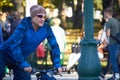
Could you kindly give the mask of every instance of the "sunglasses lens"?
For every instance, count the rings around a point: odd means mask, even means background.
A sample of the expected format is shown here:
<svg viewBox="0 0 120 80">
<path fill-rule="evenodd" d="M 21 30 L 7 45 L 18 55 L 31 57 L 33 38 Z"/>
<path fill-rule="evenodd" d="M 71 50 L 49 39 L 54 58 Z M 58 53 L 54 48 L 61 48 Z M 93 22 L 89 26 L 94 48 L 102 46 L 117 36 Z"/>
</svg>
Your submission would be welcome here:
<svg viewBox="0 0 120 80">
<path fill-rule="evenodd" d="M 42 18 L 44 16 L 42 15 L 38 15 L 39 18 Z"/>
<path fill-rule="evenodd" d="M 37 15 L 37 17 L 41 18 L 45 18 L 45 16 L 41 15 Z"/>
</svg>

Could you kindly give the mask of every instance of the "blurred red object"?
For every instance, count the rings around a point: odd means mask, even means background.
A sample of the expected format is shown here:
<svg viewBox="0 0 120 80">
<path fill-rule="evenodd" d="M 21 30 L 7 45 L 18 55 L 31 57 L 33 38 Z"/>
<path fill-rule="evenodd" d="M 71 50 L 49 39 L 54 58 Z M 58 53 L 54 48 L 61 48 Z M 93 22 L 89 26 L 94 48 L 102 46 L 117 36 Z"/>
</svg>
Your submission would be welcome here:
<svg viewBox="0 0 120 80">
<path fill-rule="evenodd" d="M 37 54 L 35 55 L 39 58 L 44 58 L 45 56 L 44 47 L 42 42 L 37 48 L 36 52 Z"/>
</svg>

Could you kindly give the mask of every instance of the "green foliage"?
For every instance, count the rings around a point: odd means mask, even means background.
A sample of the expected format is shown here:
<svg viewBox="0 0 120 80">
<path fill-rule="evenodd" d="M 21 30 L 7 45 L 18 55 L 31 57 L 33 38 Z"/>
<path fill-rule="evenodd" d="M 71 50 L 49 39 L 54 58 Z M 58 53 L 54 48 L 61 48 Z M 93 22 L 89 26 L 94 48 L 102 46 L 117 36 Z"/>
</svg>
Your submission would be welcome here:
<svg viewBox="0 0 120 80">
<path fill-rule="evenodd" d="M 51 0 L 51 3 L 57 8 L 60 6 L 61 0 Z"/>
<path fill-rule="evenodd" d="M 94 0 L 94 3 L 95 9 L 100 10 L 102 10 L 103 6 L 102 8 L 102 0 Z"/>
<path fill-rule="evenodd" d="M 45 7 L 46 8 L 47 7 L 51 8 L 55 8 L 54 4 L 52 4 L 52 0 L 38 0 L 38 4 L 39 4 Z"/>
</svg>

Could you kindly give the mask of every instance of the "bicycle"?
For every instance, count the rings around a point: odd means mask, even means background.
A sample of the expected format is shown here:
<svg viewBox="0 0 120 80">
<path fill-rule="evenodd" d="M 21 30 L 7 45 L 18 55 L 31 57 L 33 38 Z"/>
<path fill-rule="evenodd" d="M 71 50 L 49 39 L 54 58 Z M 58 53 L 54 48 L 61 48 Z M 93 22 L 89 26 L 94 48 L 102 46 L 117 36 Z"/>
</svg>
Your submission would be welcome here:
<svg viewBox="0 0 120 80">
<path fill-rule="evenodd" d="M 37 80 L 58 80 L 52 75 L 57 74 L 58 71 L 57 70 L 53 68 L 54 69 L 50 69 L 46 70 L 45 69 L 43 70 L 39 70 L 35 73 L 36 75 Z M 63 76 L 61 74 L 58 75 Z"/>
</svg>

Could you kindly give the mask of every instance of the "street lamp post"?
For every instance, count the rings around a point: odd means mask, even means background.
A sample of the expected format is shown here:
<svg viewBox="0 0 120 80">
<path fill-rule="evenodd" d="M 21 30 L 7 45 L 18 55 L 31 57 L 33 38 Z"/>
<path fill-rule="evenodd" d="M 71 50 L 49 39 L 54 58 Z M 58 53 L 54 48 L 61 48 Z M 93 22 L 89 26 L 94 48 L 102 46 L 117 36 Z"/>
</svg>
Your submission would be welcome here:
<svg viewBox="0 0 120 80">
<path fill-rule="evenodd" d="M 94 26 L 93 11 L 93 0 L 84 0 L 84 26 L 85 36 L 81 42 L 80 41 L 81 47 L 81 56 L 79 60 L 78 65 L 77 71 L 78 71 L 79 80 L 100 80 L 99 77 L 101 70 L 101 66 L 97 51 L 97 42 L 94 38 L 94 29 L 93 25 Z"/>
</svg>

